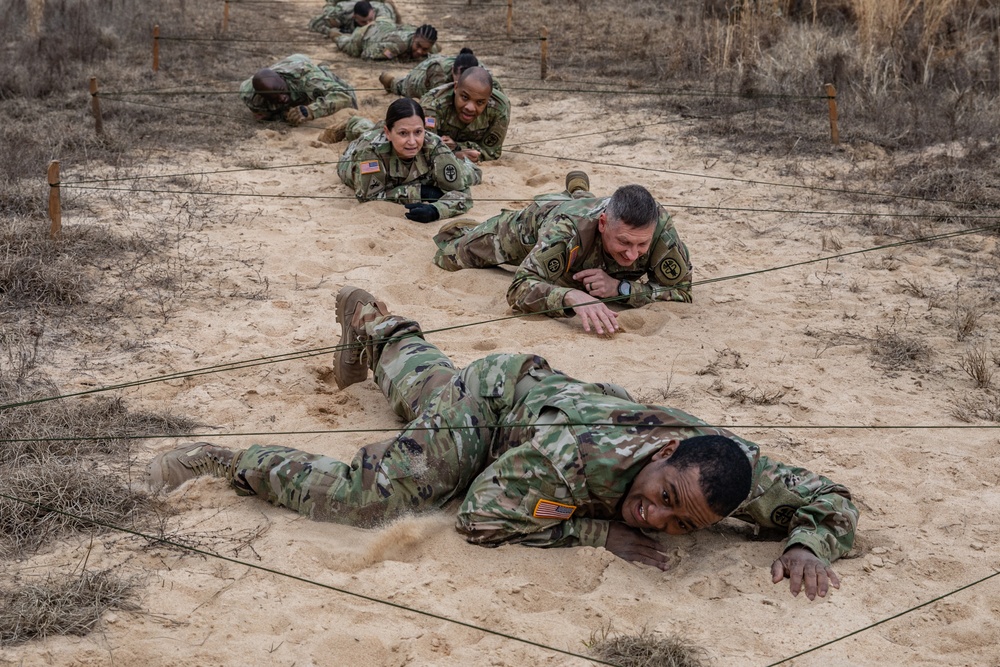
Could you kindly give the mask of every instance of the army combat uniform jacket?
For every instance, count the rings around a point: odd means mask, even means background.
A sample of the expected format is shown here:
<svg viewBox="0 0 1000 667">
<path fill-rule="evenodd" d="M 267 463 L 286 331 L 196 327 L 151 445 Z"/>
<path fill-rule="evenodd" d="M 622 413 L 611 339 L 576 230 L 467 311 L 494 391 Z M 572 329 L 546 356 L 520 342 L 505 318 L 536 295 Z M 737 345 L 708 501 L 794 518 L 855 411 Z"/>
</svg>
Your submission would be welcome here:
<svg viewBox="0 0 1000 667">
<path fill-rule="evenodd" d="M 554 317 L 572 316 L 573 310 L 565 306 L 565 295 L 573 289 L 584 290 L 585 286 L 572 278 L 574 274 L 585 269 L 600 268 L 614 278 L 629 282 L 631 290 L 629 298 L 616 302 L 637 308 L 659 300 L 688 302 L 692 300 L 691 290 L 692 268 L 687 247 L 680 239 L 669 214 L 661 206 L 649 250 L 628 267 L 622 266 L 604 252 L 597 220 L 607 207 L 608 198 L 596 199 L 591 193 L 578 191 L 572 197 L 565 193 L 538 196 L 527 208 L 514 211 L 506 210 L 475 227 L 458 228 L 439 233 L 434 239 L 439 248 L 433 261 L 443 269 L 481 268 L 503 264 L 519 265 L 506 296 L 511 308 L 524 312 L 543 312 Z"/>
<path fill-rule="evenodd" d="M 445 192 L 437 202 L 428 202 L 436 208 L 441 219 L 465 213 L 473 206 L 470 187 L 481 182 L 481 171 L 467 160 L 458 158 L 435 134 L 425 133 L 423 148 L 412 160 L 403 160 L 395 155 L 391 143 L 380 128 L 376 128 L 366 119 L 355 117 L 348 126 L 348 136 L 358 136 L 349 145 L 338 164 L 337 172 L 341 180 L 354 190 L 359 201 L 387 200 L 402 204 L 421 203 L 421 184 L 434 185 Z"/>
<path fill-rule="evenodd" d="M 472 149 L 480 152 L 482 161 L 496 160 L 500 158 L 510 119 L 510 103 L 507 96 L 495 86 L 485 109 L 472 123 L 466 124 L 460 122 L 455 106 L 455 83 L 448 83 L 430 91 L 419 101 L 425 112 L 427 129 L 441 136 L 448 136 L 458 144 L 458 149 Z"/>
<path fill-rule="evenodd" d="M 309 22 L 309 29 L 329 37 L 331 32 L 338 31 L 345 34 L 353 33 L 358 27 L 353 18 L 356 0 L 343 0 L 330 2 L 325 5 L 322 13 Z M 383 2 L 370 1 L 371 6 L 374 10 L 376 19 L 381 18 L 394 22 L 398 21 L 394 6 Z"/>
<path fill-rule="evenodd" d="M 782 464 L 760 454 L 758 446 L 676 409 L 634 403 L 622 387 L 582 382 L 551 370 L 543 358 L 527 354 L 493 354 L 458 370 L 439 349 L 423 339 L 418 323 L 395 315 L 372 317 L 363 324 L 375 379 L 396 414 L 409 423 L 396 437 L 362 448 L 350 464 L 285 447 L 253 445 L 237 458 L 233 482 L 238 492 L 252 493 L 313 518 L 369 527 L 407 512 L 440 508 L 454 498 L 462 499 L 457 528 L 470 542 L 490 546 L 516 542 L 539 547 L 605 546 L 611 522 L 620 520 L 620 504 L 637 474 L 668 441 L 702 435 L 726 435 L 739 443 L 754 468 L 750 493 L 732 516 L 762 526 L 786 531 L 789 546 L 802 545 L 828 563 L 847 553 L 853 544 L 858 516 L 848 489 L 808 470 Z"/>
<path fill-rule="evenodd" d="M 323 117 L 345 108 L 358 108 L 354 88 L 334 74 L 324 65 L 316 65 L 306 55 L 294 54 L 269 67 L 282 77 L 287 85 L 291 101 L 289 105 L 278 105 L 270 96 L 259 94 L 253 87 L 252 78 L 242 82 L 240 89 L 240 97 L 258 120 L 282 120 L 286 111 L 293 106 L 306 105 L 313 117 Z"/>
<path fill-rule="evenodd" d="M 339 49 L 349 56 L 370 60 L 412 59 L 410 48 L 417 26 L 397 25 L 392 21 L 380 18 L 348 35 L 342 35 L 336 38 L 336 43 Z"/>
</svg>

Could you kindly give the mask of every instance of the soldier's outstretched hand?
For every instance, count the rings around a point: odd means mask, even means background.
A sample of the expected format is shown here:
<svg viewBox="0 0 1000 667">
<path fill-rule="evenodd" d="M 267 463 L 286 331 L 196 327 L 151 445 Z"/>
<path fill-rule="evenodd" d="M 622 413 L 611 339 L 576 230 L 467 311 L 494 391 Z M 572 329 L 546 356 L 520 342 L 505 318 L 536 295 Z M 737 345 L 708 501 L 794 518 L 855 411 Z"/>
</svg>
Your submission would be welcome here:
<svg viewBox="0 0 1000 667">
<path fill-rule="evenodd" d="M 668 556 L 660 551 L 661 547 L 660 543 L 644 535 L 639 531 L 617 521 L 611 521 L 605 548 L 624 560 L 653 566 L 665 571 L 669 566 Z"/>
<path fill-rule="evenodd" d="M 817 596 L 825 598 L 830 586 L 840 589 L 840 581 L 838 576 L 831 566 L 826 564 L 810 550 L 803 547 L 793 547 L 788 550 L 772 564 L 771 570 L 773 583 L 778 584 L 785 578 L 790 579 L 790 592 L 796 597 L 803 588 L 808 599 L 813 601 Z"/>
<path fill-rule="evenodd" d="M 599 268 L 592 268 L 578 272 L 573 275 L 573 279 L 584 284 L 586 290 L 591 296 L 599 298 L 608 298 L 618 296 L 618 288 L 620 281 L 610 276 L 603 270 Z"/>
<path fill-rule="evenodd" d="M 564 299 L 565 304 L 573 309 L 580 318 L 585 331 L 589 333 L 592 327 L 597 334 L 614 333 L 618 330 L 617 313 L 596 298 L 584 292 L 574 289 L 567 293 Z"/>
</svg>

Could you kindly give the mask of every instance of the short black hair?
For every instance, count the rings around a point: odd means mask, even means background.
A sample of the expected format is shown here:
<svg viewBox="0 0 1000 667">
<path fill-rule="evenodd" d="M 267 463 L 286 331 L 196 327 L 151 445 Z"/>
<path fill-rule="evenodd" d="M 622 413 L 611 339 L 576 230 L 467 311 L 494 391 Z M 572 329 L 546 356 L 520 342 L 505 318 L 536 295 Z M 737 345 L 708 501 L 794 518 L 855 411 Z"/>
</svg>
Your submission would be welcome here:
<svg viewBox="0 0 1000 667">
<path fill-rule="evenodd" d="M 693 466 L 699 468 L 700 486 L 709 506 L 715 514 L 725 517 L 732 513 L 750 494 L 753 471 L 747 454 L 737 442 L 728 437 L 716 435 L 707 435 L 688 438 L 680 442 L 666 463 L 681 471 Z"/>
<path fill-rule="evenodd" d="M 432 45 L 437 42 L 438 35 L 437 31 L 431 24 L 423 24 L 417 28 L 414 36 L 423 38 L 429 41 Z"/>
<path fill-rule="evenodd" d="M 606 212 L 611 219 L 620 221 L 630 227 L 640 229 L 645 228 L 655 223 L 659 216 L 658 204 L 647 189 L 637 184 L 620 186 L 608 201 Z"/>
<path fill-rule="evenodd" d="M 366 0 L 361 0 L 354 5 L 353 12 L 354 15 L 363 16 L 368 16 L 372 12 L 373 8 L 371 4 Z"/>
<path fill-rule="evenodd" d="M 456 74 L 461 74 L 462 72 L 470 67 L 474 67 L 479 65 L 478 59 L 470 48 L 464 46 L 456 57 L 451 71 Z"/>
<path fill-rule="evenodd" d="M 391 130 L 397 121 L 414 116 L 419 116 L 423 122 L 425 119 L 425 113 L 420 104 L 411 98 L 404 97 L 396 100 L 390 104 L 387 110 L 385 120 L 385 128 Z"/>
</svg>

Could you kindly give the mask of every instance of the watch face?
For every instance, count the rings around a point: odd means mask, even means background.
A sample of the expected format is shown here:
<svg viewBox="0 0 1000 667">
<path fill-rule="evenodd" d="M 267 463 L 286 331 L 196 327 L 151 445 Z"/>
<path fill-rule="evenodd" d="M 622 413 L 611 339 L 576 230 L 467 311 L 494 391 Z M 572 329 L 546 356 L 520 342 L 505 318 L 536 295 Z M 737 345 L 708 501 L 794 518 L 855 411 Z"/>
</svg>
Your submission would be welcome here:
<svg viewBox="0 0 1000 667">
<path fill-rule="evenodd" d="M 624 280 L 620 282 L 618 291 L 620 296 L 629 296 L 631 291 L 631 286 L 629 282 Z"/>
</svg>

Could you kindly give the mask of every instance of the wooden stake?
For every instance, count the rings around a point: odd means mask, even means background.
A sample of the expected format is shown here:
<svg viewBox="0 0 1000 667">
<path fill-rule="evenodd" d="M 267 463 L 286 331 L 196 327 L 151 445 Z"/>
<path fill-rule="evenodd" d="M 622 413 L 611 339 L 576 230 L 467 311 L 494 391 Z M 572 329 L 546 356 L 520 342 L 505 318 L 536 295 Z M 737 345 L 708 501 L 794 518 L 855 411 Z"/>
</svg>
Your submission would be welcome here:
<svg viewBox="0 0 1000 667">
<path fill-rule="evenodd" d="M 825 87 L 828 99 L 831 131 L 831 140 L 833 145 L 840 145 L 838 125 L 838 113 L 836 97 L 836 90 L 833 84 L 827 83 Z"/>
<path fill-rule="evenodd" d="M 513 0 L 507 0 L 507 15 L 506 30 L 508 39 L 512 38 L 512 20 L 513 4 Z"/>
<path fill-rule="evenodd" d="M 158 72 L 159 66 L 159 28 L 158 24 L 153 27 L 153 63 L 152 68 L 154 72 Z"/>
<path fill-rule="evenodd" d="M 549 30 L 547 27 L 543 26 L 540 31 L 540 65 L 541 69 L 540 74 L 540 79 L 545 80 L 547 76 L 548 62 L 548 44 Z"/>
<path fill-rule="evenodd" d="M 60 183 L 60 164 L 58 160 L 54 160 L 50 162 L 48 169 L 48 182 L 50 186 L 49 207 L 49 216 L 51 221 L 49 238 L 53 240 L 60 238 L 61 234 L 61 203 L 59 181 Z"/>
<path fill-rule="evenodd" d="M 91 97 L 91 107 L 95 122 L 95 128 L 96 134 L 100 135 L 103 134 L 103 122 L 101 109 L 98 94 L 98 83 L 96 77 L 90 77 L 89 82 L 89 86 Z"/>
<path fill-rule="evenodd" d="M 227 30 L 229 19 L 230 5 L 229 0 L 224 0 L 224 11 L 221 32 L 224 34 Z"/>
</svg>

